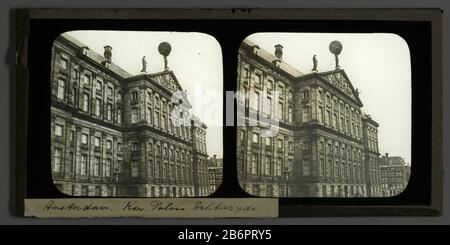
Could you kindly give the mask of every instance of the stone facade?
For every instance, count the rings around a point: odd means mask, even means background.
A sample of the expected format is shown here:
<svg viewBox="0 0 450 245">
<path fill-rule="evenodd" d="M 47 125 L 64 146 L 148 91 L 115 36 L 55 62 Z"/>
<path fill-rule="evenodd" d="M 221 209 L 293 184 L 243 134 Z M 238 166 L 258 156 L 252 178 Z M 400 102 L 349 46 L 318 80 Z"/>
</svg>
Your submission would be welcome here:
<svg viewBox="0 0 450 245">
<path fill-rule="evenodd" d="M 190 119 L 190 105 L 186 98 L 181 98 L 177 104 L 171 101 L 172 93 L 182 90 L 173 72 L 168 70 L 158 73 L 133 76 L 111 62 L 111 47 L 105 45 L 105 55 L 101 56 L 67 34 L 63 34 L 55 40 L 52 52 L 52 75 L 51 138 L 52 174 L 55 185 L 63 193 L 76 196 L 115 196 L 158 197 L 209 196 L 206 163 L 207 154 L 205 141 L 206 125 L 194 126 Z M 178 109 L 176 118 L 171 116 L 174 108 Z M 202 143 L 200 151 L 197 141 Z"/>
<path fill-rule="evenodd" d="M 237 156 L 239 180 L 242 188 L 250 194 L 258 196 L 329 197 L 361 197 L 370 195 L 374 192 L 369 190 L 367 177 L 371 170 L 367 166 L 368 151 L 364 142 L 362 102 L 344 70 L 340 69 L 318 73 L 303 74 L 282 60 L 282 45 L 275 45 L 275 56 L 248 40 L 244 40 L 240 47 L 238 59 L 238 90 L 246 95 L 244 100 L 237 101 L 246 112 L 237 115 L 245 119 L 246 127 L 237 127 Z M 262 125 L 251 125 L 253 112 L 261 115 L 279 119 L 278 134 L 274 137 L 263 137 L 261 131 L 266 128 Z M 276 90 L 280 96 L 277 102 L 273 95 Z M 371 151 L 370 157 L 376 157 L 378 146 L 376 151 Z M 375 123 L 371 126 L 375 128 L 379 125 Z"/>
<path fill-rule="evenodd" d="M 383 196 L 395 196 L 400 194 L 404 191 L 408 184 L 411 170 L 410 166 L 405 163 L 404 159 L 398 156 L 392 156 L 391 158 L 387 152 L 384 157 L 379 158 L 380 173 L 382 186 Z"/>
</svg>

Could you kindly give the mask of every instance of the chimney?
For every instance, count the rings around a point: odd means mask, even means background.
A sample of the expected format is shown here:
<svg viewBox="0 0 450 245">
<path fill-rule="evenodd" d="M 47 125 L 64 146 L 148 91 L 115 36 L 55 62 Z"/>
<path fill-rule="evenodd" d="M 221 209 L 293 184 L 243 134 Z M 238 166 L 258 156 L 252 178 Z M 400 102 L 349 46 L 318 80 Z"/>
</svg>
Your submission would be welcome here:
<svg viewBox="0 0 450 245">
<path fill-rule="evenodd" d="M 281 61 L 282 60 L 283 52 L 283 46 L 279 44 L 278 44 L 274 46 L 275 48 L 275 57 L 279 60 Z"/>
<path fill-rule="evenodd" d="M 385 153 L 385 157 L 388 158 L 389 154 L 390 153 Z"/>
<path fill-rule="evenodd" d="M 213 157 L 215 160 L 217 155 L 215 154 L 214 154 Z"/>
<path fill-rule="evenodd" d="M 104 57 L 108 62 L 112 62 L 112 47 L 108 45 L 106 46 L 104 46 Z"/>
</svg>

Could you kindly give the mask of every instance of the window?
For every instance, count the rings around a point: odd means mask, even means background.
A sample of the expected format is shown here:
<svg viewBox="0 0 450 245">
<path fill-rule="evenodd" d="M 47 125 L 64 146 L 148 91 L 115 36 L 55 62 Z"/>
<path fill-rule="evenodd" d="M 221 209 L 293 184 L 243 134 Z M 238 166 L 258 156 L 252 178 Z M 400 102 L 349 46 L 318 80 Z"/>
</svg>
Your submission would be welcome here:
<svg viewBox="0 0 450 245">
<path fill-rule="evenodd" d="M 64 100 L 65 85 L 65 81 L 61 79 L 58 80 L 57 94 L 57 98 L 61 100 Z"/>
<path fill-rule="evenodd" d="M 147 109 L 147 122 L 150 124 L 148 125 L 152 125 L 152 109 L 153 108 L 149 107 Z"/>
<path fill-rule="evenodd" d="M 117 143 L 117 148 L 118 152 L 121 152 L 122 150 L 122 143 Z"/>
<path fill-rule="evenodd" d="M 272 115 L 272 101 L 270 97 L 267 97 L 267 105 L 266 112 L 269 117 Z"/>
<path fill-rule="evenodd" d="M 272 142 L 272 138 L 266 137 L 265 140 L 265 145 L 267 146 L 271 146 Z"/>
<path fill-rule="evenodd" d="M 323 122 L 323 108 L 320 106 L 319 105 L 318 112 L 318 121 L 321 125 Z"/>
<path fill-rule="evenodd" d="M 162 115 L 161 124 L 161 128 L 162 130 L 166 130 L 166 116 L 164 115 Z"/>
<path fill-rule="evenodd" d="M 279 157 L 277 162 L 275 166 L 274 172 L 274 176 L 281 176 L 281 167 L 283 164 L 283 158 L 281 157 Z"/>
<path fill-rule="evenodd" d="M 61 170 L 61 158 L 62 150 L 57 148 L 56 147 L 54 154 L 54 162 L 53 171 L 58 172 L 62 171 Z"/>
<path fill-rule="evenodd" d="M 259 103 L 260 105 L 259 98 L 259 93 L 253 91 L 251 100 L 252 104 L 251 102 L 251 108 L 257 111 L 259 111 Z"/>
<path fill-rule="evenodd" d="M 99 92 L 101 92 L 102 88 L 102 82 L 101 81 L 97 81 L 96 84 L 96 90 Z"/>
<path fill-rule="evenodd" d="M 269 90 L 269 93 L 273 88 L 273 80 L 269 79 L 267 81 L 267 90 Z"/>
<path fill-rule="evenodd" d="M 89 112 L 89 94 L 85 93 L 83 95 L 83 111 L 88 112 Z"/>
<path fill-rule="evenodd" d="M 112 120 L 112 106 L 109 102 L 107 105 L 107 120 Z"/>
<path fill-rule="evenodd" d="M 94 176 L 100 176 L 100 157 L 98 156 L 97 155 L 94 159 Z"/>
<path fill-rule="evenodd" d="M 293 110 L 291 106 L 289 106 L 288 111 L 288 122 L 292 123 L 293 119 Z"/>
<path fill-rule="evenodd" d="M 84 74 L 83 77 L 83 82 L 85 86 L 89 86 L 90 84 L 90 76 L 86 74 Z"/>
<path fill-rule="evenodd" d="M 112 148 L 112 141 L 111 140 L 107 140 L 106 145 L 107 150 L 111 150 Z"/>
<path fill-rule="evenodd" d="M 132 100 L 137 100 L 138 98 L 138 92 L 137 91 L 133 91 L 132 94 Z"/>
<path fill-rule="evenodd" d="M 61 137 L 62 135 L 63 127 L 60 125 L 55 125 L 55 136 Z"/>
<path fill-rule="evenodd" d="M 258 160 L 259 162 L 258 155 L 256 154 L 252 154 L 252 163 L 251 172 L 252 174 L 256 174 L 257 172 Z"/>
<path fill-rule="evenodd" d="M 137 123 L 138 119 L 138 115 L 137 108 L 132 108 L 131 123 L 133 124 Z"/>
<path fill-rule="evenodd" d="M 282 139 L 278 139 L 278 148 L 282 149 L 283 147 L 283 140 Z"/>
<path fill-rule="evenodd" d="M 310 148 L 310 142 L 308 141 L 303 141 L 302 146 L 304 151 L 305 150 L 309 150 Z M 321 142 L 322 146 L 320 147 L 323 147 L 323 142 Z"/>
<path fill-rule="evenodd" d="M 95 115 L 98 116 L 100 116 L 101 106 L 101 101 L 100 99 L 96 99 L 95 111 Z"/>
<path fill-rule="evenodd" d="M 303 109 L 302 117 L 303 123 L 305 123 L 309 121 L 309 117 L 310 111 L 309 113 L 309 108 L 308 106 L 304 106 Z"/>
<path fill-rule="evenodd" d="M 60 62 L 61 69 L 67 69 L 68 67 L 68 63 L 67 59 L 61 58 L 61 64 Z"/>
<path fill-rule="evenodd" d="M 304 90 L 303 93 L 303 99 L 309 99 L 309 90 Z"/>
<path fill-rule="evenodd" d="M 88 144 L 88 135 L 86 134 L 82 134 L 81 137 L 81 143 L 84 144 Z"/>
<path fill-rule="evenodd" d="M 309 160 L 305 159 L 303 159 L 302 162 L 303 176 L 310 176 L 311 174 L 311 166 L 309 162 Z"/>
<path fill-rule="evenodd" d="M 138 151 L 138 143 L 134 142 L 131 144 L 131 150 L 134 151 Z"/>
<path fill-rule="evenodd" d="M 327 110 L 325 116 L 325 125 L 330 126 L 331 113 L 330 110 Z"/>
<path fill-rule="evenodd" d="M 71 141 L 71 143 L 74 139 L 74 131 L 70 131 L 69 134 L 69 141 Z"/>
<path fill-rule="evenodd" d="M 121 112 L 120 108 L 118 108 L 117 113 L 117 122 L 120 123 L 121 123 Z"/>
<path fill-rule="evenodd" d="M 155 112 L 155 117 L 154 126 L 158 128 L 159 126 L 160 119 L 159 114 L 159 112 Z M 178 128 L 179 130 L 179 127 Z"/>
<path fill-rule="evenodd" d="M 150 104 L 152 104 L 153 101 L 152 92 L 150 91 L 147 92 L 148 102 Z"/>
<path fill-rule="evenodd" d="M 280 102 L 278 108 L 278 118 L 281 120 L 285 119 L 284 118 L 284 112 L 283 103 Z"/>
<path fill-rule="evenodd" d="M 88 196 L 89 190 L 88 186 L 84 186 L 84 184 L 81 188 L 81 196 Z"/>
<path fill-rule="evenodd" d="M 107 96 L 110 97 L 112 97 L 113 93 L 113 88 L 110 86 L 108 86 L 107 92 Z"/>
<path fill-rule="evenodd" d="M 111 159 L 107 158 L 109 159 L 106 159 L 105 165 L 104 172 L 105 177 L 110 177 L 111 171 Z"/>
<path fill-rule="evenodd" d="M 337 114 L 335 113 L 333 114 L 332 125 L 333 129 L 337 129 L 337 124 L 336 126 L 337 122 Z"/>
<path fill-rule="evenodd" d="M 96 147 L 100 147 L 100 138 L 99 137 L 95 137 L 94 140 L 94 146 Z"/>
<path fill-rule="evenodd" d="M 257 144 L 258 142 L 259 144 L 259 134 L 255 133 L 253 133 L 252 136 L 252 142 Z"/>
<path fill-rule="evenodd" d="M 138 162 L 132 162 L 131 167 L 131 176 L 134 178 L 139 177 L 139 167 Z"/>
<path fill-rule="evenodd" d="M 279 94 L 279 96 L 281 99 L 284 95 L 284 87 L 281 85 L 279 85 L 278 88 Z"/>
<path fill-rule="evenodd" d="M 255 74 L 255 84 L 257 85 L 261 85 L 262 78 L 261 74 Z"/>
<path fill-rule="evenodd" d="M 86 175 L 87 173 L 87 154 L 83 154 L 81 155 L 81 159 L 80 174 L 82 175 Z"/>
<path fill-rule="evenodd" d="M 272 163 L 272 157 L 270 156 L 266 156 L 265 171 L 265 175 L 271 175 L 272 169 L 271 165 Z"/>
</svg>

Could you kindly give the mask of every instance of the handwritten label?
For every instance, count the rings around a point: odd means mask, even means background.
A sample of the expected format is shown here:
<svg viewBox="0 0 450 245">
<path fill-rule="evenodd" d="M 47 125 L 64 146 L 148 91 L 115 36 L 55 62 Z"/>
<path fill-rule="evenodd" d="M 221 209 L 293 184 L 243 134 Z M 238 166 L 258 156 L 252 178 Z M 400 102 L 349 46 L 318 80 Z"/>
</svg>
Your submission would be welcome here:
<svg viewBox="0 0 450 245">
<path fill-rule="evenodd" d="M 129 199 L 123 198 L 84 198 L 82 199 L 72 198 L 66 199 L 25 199 L 25 216 L 32 217 L 71 217 L 75 218 L 88 217 L 177 217 L 183 218 L 230 217 L 278 217 L 278 199 L 270 198 L 133 198 Z"/>
</svg>

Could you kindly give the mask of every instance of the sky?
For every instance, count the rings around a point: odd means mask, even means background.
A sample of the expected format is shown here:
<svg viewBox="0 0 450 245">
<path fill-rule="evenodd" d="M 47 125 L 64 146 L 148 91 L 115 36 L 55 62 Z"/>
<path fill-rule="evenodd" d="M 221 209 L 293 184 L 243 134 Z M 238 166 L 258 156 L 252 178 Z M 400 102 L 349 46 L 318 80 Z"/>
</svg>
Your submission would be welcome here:
<svg viewBox="0 0 450 245">
<path fill-rule="evenodd" d="M 171 52 L 168 58 L 168 66 L 174 73 L 183 89 L 187 91 L 189 100 L 192 105 L 192 112 L 202 120 L 208 127 L 206 134 L 207 151 L 210 156 L 216 154 L 219 158 L 223 156 L 222 132 L 223 100 L 223 72 L 221 47 L 214 37 L 202 33 L 188 32 L 147 32 L 125 31 L 73 31 L 68 34 L 82 42 L 91 49 L 102 55 L 104 51 L 103 47 L 109 44 L 112 48 L 112 62 L 118 65 L 133 75 L 139 75 L 142 67 L 142 57 L 146 55 L 147 67 L 147 73 L 156 73 L 164 70 L 163 56 L 158 51 L 158 45 L 162 42 L 169 42 L 172 48 Z"/>
<path fill-rule="evenodd" d="M 247 38 L 269 52 L 274 52 L 274 45 L 279 44 L 283 45 L 283 60 L 304 74 L 310 73 L 313 66 L 312 58 L 315 53 L 318 61 L 318 72 L 333 70 L 335 66 L 334 56 L 329 50 L 329 43 L 337 39 L 344 46 L 339 57 L 339 65 L 347 74 L 355 89 L 359 89 L 363 106 L 362 110 L 379 123 L 378 133 L 380 154 L 389 153 L 390 156 L 401 156 L 410 164 L 411 154 L 411 76 L 410 55 L 407 43 L 399 35 L 385 33 L 347 34 L 335 33 L 255 33 Z"/>
</svg>

